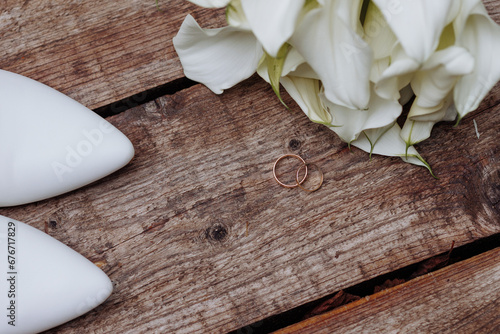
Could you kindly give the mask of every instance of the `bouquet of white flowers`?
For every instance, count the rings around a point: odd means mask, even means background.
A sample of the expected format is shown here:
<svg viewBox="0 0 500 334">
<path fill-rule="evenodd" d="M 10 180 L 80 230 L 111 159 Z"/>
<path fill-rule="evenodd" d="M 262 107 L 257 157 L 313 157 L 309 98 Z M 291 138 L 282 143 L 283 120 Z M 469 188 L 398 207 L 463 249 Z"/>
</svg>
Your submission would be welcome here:
<svg viewBox="0 0 500 334">
<path fill-rule="evenodd" d="M 226 7 L 227 26 L 216 29 L 202 29 L 189 14 L 186 18 L 173 42 L 187 77 L 204 84 L 217 95 L 256 72 L 271 85 L 280 100 L 279 83 L 312 121 L 326 125 L 344 141 L 369 153 L 401 157 L 404 161 L 431 168 L 412 146 L 430 137 L 432 127 L 439 121 L 457 121 L 475 109 L 500 78 L 500 28 L 489 16 L 481 0 L 206 0 L 189 0 L 203 7 Z M 401 129 L 397 122 L 405 104 L 412 100 L 411 108 Z"/>
</svg>

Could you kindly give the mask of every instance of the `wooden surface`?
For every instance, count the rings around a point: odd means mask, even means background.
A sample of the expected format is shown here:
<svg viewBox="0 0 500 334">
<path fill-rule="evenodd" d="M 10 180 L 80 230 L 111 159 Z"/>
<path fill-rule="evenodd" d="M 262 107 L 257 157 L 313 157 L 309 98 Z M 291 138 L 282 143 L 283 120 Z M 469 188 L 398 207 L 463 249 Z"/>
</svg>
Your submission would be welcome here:
<svg viewBox="0 0 500 334">
<path fill-rule="evenodd" d="M 500 333 L 500 247 L 490 251 L 419 278 L 352 303 L 346 306 L 279 331 L 275 334 L 348 333 L 491 333 Z"/>
<path fill-rule="evenodd" d="M 98 4 L 94 1 L 69 0 L 65 1 L 43 0 L 2 0 L 0 7 L 0 65 L 2 69 L 18 73 L 40 81 L 68 95 L 90 108 L 96 108 L 175 80 L 183 76 L 182 68 L 172 45 L 172 39 L 176 34 L 186 14 L 190 13 L 208 26 L 225 23 L 223 12 L 215 10 L 207 10 L 185 1 L 159 0 L 159 10 L 154 0 L 101 1 Z"/>
<path fill-rule="evenodd" d="M 0 214 L 17 219 L 47 232 L 98 264 L 113 280 L 116 289 L 108 301 L 90 313 L 47 333 L 79 333 L 83 327 L 89 333 L 216 333 L 230 331 L 447 250 L 453 239 L 459 246 L 500 232 L 500 143 L 498 135 L 500 92 L 498 85 L 478 109 L 455 129 L 450 123 L 437 126 L 431 139 L 418 148 L 441 179 L 434 180 L 425 169 L 406 164 L 399 159 L 376 156 L 370 161 L 367 154 L 353 147 L 352 153 L 329 129 L 310 122 L 286 94 L 284 98 L 293 110 L 284 110 L 269 86 L 256 76 L 218 96 L 199 84 L 107 118 L 133 141 L 137 154 L 131 163 L 120 171 L 89 186 L 55 198 L 28 205 L 0 209 Z M 161 4 L 160 13 L 152 2 L 97 3 L 88 1 L 51 2 L 30 0 L 22 5 L 9 0 L 0 20 L 0 57 L 2 68 L 38 79 L 91 107 L 114 103 L 120 98 L 179 79 L 183 74 L 170 43 L 185 15 L 196 7 L 176 0 Z M 311 194 L 279 187 L 272 178 L 271 165 L 283 153 L 296 153 L 322 167 L 326 181 L 320 190 Z M 223 19 L 209 10 L 196 10 L 203 27 L 213 25 Z M 489 1 L 490 12 L 498 13 L 500 1 Z M 476 119 L 481 137 L 477 140 L 472 120 Z"/>
<path fill-rule="evenodd" d="M 482 137 L 477 141 L 471 120 L 465 120 L 457 130 L 444 125 L 437 128 L 434 141 L 423 151 L 434 156 L 430 160 L 441 179 L 436 182 L 425 169 L 403 164 L 399 159 L 375 157 L 370 161 L 365 153 L 355 150 L 351 153 L 328 129 L 309 122 L 298 110 L 291 112 L 282 109 L 267 86 L 256 77 L 219 97 L 199 85 L 110 118 L 133 142 L 137 153 L 131 164 L 115 174 L 81 190 L 31 205 L 0 210 L 0 214 L 24 221 L 49 233 L 101 265 L 115 283 L 115 292 L 102 307 L 52 332 L 72 333 L 83 327 L 110 332 L 118 326 L 124 333 L 169 332 L 221 332 L 228 331 L 447 250 L 453 239 L 459 245 L 499 232 L 498 154 L 500 144 L 494 140 L 500 116 L 496 107 L 475 115 Z M 317 162 L 325 172 L 325 183 L 320 191 L 312 194 L 281 188 L 272 180 L 271 167 L 276 157 L 287 152 L 299 153 L 308 160 Z M 291 150 L 290 142 L 298 143 L 299 149 Z"/>
</svg>

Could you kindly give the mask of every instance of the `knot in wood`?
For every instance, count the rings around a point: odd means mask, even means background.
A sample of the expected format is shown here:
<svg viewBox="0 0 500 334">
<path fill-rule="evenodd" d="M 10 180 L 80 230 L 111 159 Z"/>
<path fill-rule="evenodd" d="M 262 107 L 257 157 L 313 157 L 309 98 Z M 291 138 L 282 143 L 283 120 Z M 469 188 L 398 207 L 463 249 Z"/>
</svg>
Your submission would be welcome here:
<svg viewBox="0 0 500 334">
<path fill-rule="evenodd" d="M 51 229 L 56 229 L 60 227 L 63 223 L 66 218 L 66 216 L 63 210 L 59 209 L 58 211 L 52 212 L 48 218 L 45 223 L 46 227 L 46 229 L 50 228 Z"/>
<path fill-rule="evenodd" d="M 48 224 L 49 228 L 50 228 L 54 229 L 57 228 L 57 221 L 53 219 L 49 219 Z"/>
<path fill-rule="evenodd" d="M 49 234 L 51 232 L 55 232 L 58 228 L 62 226 L 66 216 L 63 210 L 61 209 L 60 209 L 56 211 L 50 214 L 50 215 L 45 222 L 45 226 L 44 229 L 45 233 Z"/>
<path fill-rule="evenodd" d="M 215 224 L 207 228 L 205 232 L 205 236 L 209 241 L 216 242 L 222 242 L 227 238 L 229 233 L 228 230 L 227 226 L 226 226 L 222 223 L 215 223 Z"/>
<path fill-rule="evenodd" d="M 301 142 L 299 140 L 295 139 L 291 139 L 289 142 L 289 146 L 291 150 L 298 150 L 301 146 Z"/>
</svg>

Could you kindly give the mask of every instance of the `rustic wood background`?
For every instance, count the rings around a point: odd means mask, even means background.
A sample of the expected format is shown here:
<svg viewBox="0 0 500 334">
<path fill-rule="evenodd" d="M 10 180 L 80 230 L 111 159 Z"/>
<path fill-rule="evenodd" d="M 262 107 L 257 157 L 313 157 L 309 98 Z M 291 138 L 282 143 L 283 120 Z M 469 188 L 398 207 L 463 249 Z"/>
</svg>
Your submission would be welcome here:
<svg viewBox="0 0 500 334">
<path fill-rule="evenodd" d="M 342 333 L 386 333 L 391 332 L 414 333 L 500 333 L 500 304 L 498 299 L 500 286 L 500 247 L 425 276 L 383 291 L 325 314 L 278 331 L 277 334 Z"/>
<path fill-rule="evenodd" d="M 372 278 L 444 252 L 454 240 L 457 247 L 500 232 L 500 143 L 498 133 L 500 121 L 500 87 L 496 86 L 477 111 L 455 128 L 450 123 L 437 126 L 431 139 L 419 146 L 419 152 L 428 160 L 439 180 L 433 179 L 425 169 L 404 163 L 399 159 L 368 155 L 353 147 L 352 152 L 327 128 L 310 122 L 287 95 L 283 96 L 291 111 L 284 109 L 268 85 L 255 76 L 218 96 L 199 84 L 106 118 L 132 140 L 137 154 L 127 167 L 91 185 L 56 198 L 12 208 L 0 208 L 0 214 L 23 221 L 50 234 L 98 264 L 113 280 L 116 289 L 108 301 L 88 314 L 46 333 L 107 333 L 221 333 L 231 331 Z M 185 1 L 160 1 L 160 11 L 154 1 L 127 0 L 117 3 L 84 1 L 6 0 L 0 13 L 0 67 L 48 84 L 91 108 L 112 105 L 121 99 L 164 84 L 175 83 L 184 76 L 171 42 L 186 14 L 192 13 L 205 28 L 223 25 L 224 11 L 201 9 Z M 419 311 L 428 314 L 443 299 L 450 312 L 430 319 L 431 324 L 446 324 L 448 330 L 472 328 L 463 312 L 455 317 L 454 300 L 475 306 L 474 319 L 485 329 L 498 329 L 499 286 L 498 249 L 448 268 L 438 274 L 444 281 L 433 286 L 433 275 L 389 291 L 372 302 L 349 308 L 349 313 L 334 313 L 335 319 L 351 319 L 353 328 L 384 328 L 369 319 L 360 324 L 358 313 L 368 312 L 372 320 L 382 311 L 387 319 L 411 330 Z M 283 153 L 295 153 L 322 167 L 325 183 L 315 194 L 281 188 L 272 180 L 272 164 Z M 484 1 L 495 20 L 500 23 L 500 1 Z M 438 298 L 418 300 L 418 290 Z M 476 120 L 481 136 L 477 139 L 472 120 Z M 316 318 L 322 329 L 329 333 L 328 324 Z M 392 317 L 401 302 L 404 310 Z M 456 279 L 456 285 L 447 283 L 446 278 Z M 411 288 L 407 295 L 401 293 L 407 286 Z M 463 293 L 452 293 L 455 287 Z"/>
</svg>

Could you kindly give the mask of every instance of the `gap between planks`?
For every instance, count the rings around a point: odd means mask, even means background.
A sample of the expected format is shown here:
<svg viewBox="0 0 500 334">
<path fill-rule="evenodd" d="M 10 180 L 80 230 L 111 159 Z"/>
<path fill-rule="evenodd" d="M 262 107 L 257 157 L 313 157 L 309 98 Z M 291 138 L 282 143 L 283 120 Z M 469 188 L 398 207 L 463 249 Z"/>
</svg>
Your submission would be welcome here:
<svg viewBox="0 0 500 334">
<path fill-rule="evenodd" d="M 416 278 L 462 262 L 482 254 L 487 253 L 496 248 L 500 245 L 500 233 L 489 237 L 480 239 L 476 241 L 457 248 L 452 248 L 447 252 L 430 258 L 420 262 L 374 278 L 356 285 L 334 293 L 330 295 L 280 314 L 272 316 L 229 333 L 230 334 L 248 333 L 257 334 L 274 332 L 284 328 L 299 328 L 302 324 L 315 320 L 310 320 L 311 314 L 331 300 L 342 294 L 341 298 L 349 298 L 356 297 L 362 300 L 369 299 L 388 282 L 393 287 L 390 289 L 397 289 L 397 286 L 410 282 Z M 321 312 L 313 314 L 319 317 L 325 314 L 334 314 L 353 307 L 360 301 L 348 302 L 339 303 L 333 307 L 323 308 Z M 398 284 L 393 284 L 393 282 L 402 282 Z"/>
<path fill-rule="evenodd" d="M 448 333 L 495 333 L 500 329 L 500 261 L 500 247 L 391 288 L 382 291 L 321 315 L 317 316 L 275 332 L 276 334 L 341 333 L 354 333 L 367 332 L 374 333 L 403 332 Z"/>
</svg>

